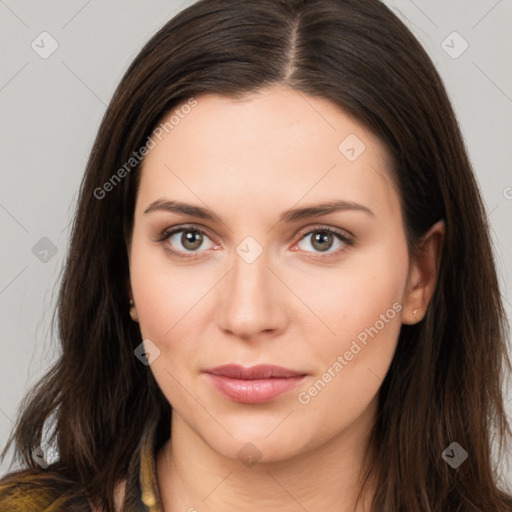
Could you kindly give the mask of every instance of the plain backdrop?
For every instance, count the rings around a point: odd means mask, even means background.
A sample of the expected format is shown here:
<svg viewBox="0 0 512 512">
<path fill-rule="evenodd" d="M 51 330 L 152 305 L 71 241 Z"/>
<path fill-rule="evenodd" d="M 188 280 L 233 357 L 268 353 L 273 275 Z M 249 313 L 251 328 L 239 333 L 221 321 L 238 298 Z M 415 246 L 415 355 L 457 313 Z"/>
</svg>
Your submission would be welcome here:
<svg viewBox="0 0 512 512">
<path fill-rule="evenodd" d="M 192 3 L 172 0 L 0 0 L 0 139 L 1 157 L 0 188 L 0 313 L 1 344 L 0 371 L 0 442 L 3 449 L 23 395 L 58 356 L 58 344 L 49 331 L 77 190 L 101 118 L 117 84 L 128 65 L 152 34 L 177 12 Z M 511 318 L 512 235 L 510 230 L 512 207 L 512 43 L 511 38 L 512 0 L 390 0 L 386 1 L 423 44 L 442 76 L 458 117 L 487 208 L 507 312 Z M 512 487 L 512 456 L 509 452 L 503 466 L 503 480 Z M 512 414 L 512 390 L 508 389 L 506 395 L 508 413 Z M 0 475 L 10 469 L 5 461 L 0 470 Z"/>
</svg>

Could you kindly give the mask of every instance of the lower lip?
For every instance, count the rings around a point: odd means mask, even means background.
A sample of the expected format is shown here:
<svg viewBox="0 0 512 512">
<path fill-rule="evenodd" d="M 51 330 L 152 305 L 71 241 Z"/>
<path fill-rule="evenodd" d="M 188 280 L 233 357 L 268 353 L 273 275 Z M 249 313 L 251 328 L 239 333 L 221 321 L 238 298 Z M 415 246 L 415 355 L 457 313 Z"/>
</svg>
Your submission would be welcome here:
<svg viewBox="0 0 512 512">
<path fill-rule="evenodd" d="M 259 404 L 268 402 L 289 391 L 299 385 L 304 380 L 305 375 L 295 377 L 258 379 L 249 380 L 232 378 L 207 373 L 206 374 L 215 388 L 223 394 L 234 401 L 249 404 Z"/>
</svg>

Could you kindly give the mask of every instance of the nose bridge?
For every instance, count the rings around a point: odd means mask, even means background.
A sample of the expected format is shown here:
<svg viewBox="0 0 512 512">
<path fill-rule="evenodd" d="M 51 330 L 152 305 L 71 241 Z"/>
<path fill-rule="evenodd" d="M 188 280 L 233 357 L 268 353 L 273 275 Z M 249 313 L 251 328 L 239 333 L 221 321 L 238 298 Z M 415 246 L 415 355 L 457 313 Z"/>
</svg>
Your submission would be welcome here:
<svg viewBox="0 0 512 512">
<path fill-rule="evenodd" d="M 280 314 L 282 306 L 277 298 L 280 293 L 276 288 L 275 275 L 266 267 L 271 265 L 269 259 L 270 255 L 260 244 L 256 245 L 255 240 L 245 239 L 237 248 L 236 252 L 233 256 L 231 272 L 226 276 L 219 303 L 218 320 L 220 327 L 240 336 L 247 337 L 255 335 L 264 330 L 274 329 L 278 327 Z"/>
</svg>

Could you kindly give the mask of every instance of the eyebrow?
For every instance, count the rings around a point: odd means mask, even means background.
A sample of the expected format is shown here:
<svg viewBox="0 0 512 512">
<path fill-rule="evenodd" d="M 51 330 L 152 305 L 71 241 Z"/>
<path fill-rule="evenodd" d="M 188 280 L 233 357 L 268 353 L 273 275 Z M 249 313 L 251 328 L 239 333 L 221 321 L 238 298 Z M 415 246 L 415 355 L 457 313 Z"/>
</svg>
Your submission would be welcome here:
<svg viewBox="0 0 512 512">
<path fill-rule="evenodd" d="M 339 211 L 360 211 L 373 216 L 375 215 L 370 209 L 363 205 L 354 202 L 342 200 L 336 200 L 303 207 L 290 209 L 285 211 L 280 214 L 279 219 L 279 223 L 290 223 L 297 222 L 304 219 L 325 215 Z M 156 211 L 164 211 L 177 214 L 193 216 L 205 220 L 222 223 L 221 218 L 210 210 L 206 208 L 178 201 L 162 199 L 158 199 L 150 204 L 145 210 L 144 215 Z"/>
</svg>

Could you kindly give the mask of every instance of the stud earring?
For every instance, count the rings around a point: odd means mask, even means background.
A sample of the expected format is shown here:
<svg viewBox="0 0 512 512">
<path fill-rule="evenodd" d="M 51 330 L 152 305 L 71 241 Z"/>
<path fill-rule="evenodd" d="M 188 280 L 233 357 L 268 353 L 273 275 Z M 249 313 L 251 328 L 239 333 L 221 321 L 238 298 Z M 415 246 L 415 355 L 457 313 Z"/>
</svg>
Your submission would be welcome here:
<svg viewBox="0 0 512 512">
<path fill-rule="evenodd" d="M 130 304 L 129 313 L 132 320 L 136 322 L 137 320 L 138 322 L 137 313 L 135 307 L 134 300 L 132 299 L 130 299 L 129 304 Z"/>
<path fill-rule="evenodd" d="M 418 307 L 417 309 L 416 307 L 412 312 L 414 318 L 416 319 L 417 315 L 419 311 Z"/>
</svg>

